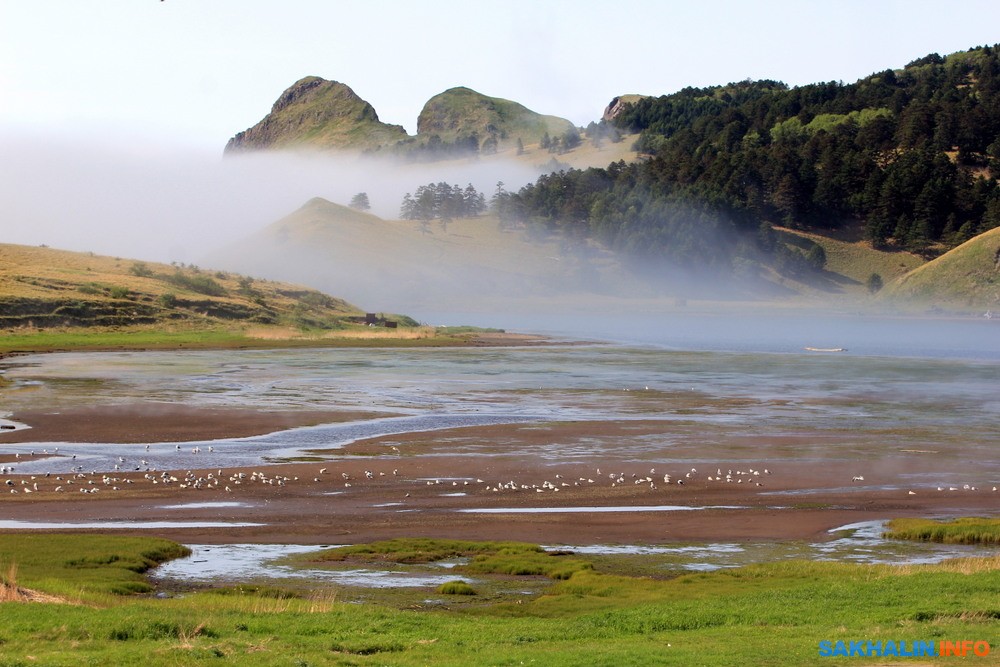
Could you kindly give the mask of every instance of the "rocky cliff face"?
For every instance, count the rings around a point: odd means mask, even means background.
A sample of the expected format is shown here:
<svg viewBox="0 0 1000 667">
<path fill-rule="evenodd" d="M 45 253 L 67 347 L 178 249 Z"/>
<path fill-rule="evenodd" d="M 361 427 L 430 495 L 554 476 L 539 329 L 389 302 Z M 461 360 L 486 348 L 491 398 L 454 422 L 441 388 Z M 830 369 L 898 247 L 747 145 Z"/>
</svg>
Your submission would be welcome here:
<svg viewBox="0 0 1000 667">
<path fill-rule="evenodd" d="M 602 118 L 605 122 L 610 122 L 622 112 L 627 105 L 635 102 L 647 96 L 641 95 L 624 95 L 613 98 L 604 111 Z"/>
<path fill-rule="evenodd" d="M 282 93 L 273 105 L 270 113 L 257 124 L 230 139 L 225 149 L 226 153 L 254 150 L 305 147 L 324 149 L 358 149 L 373 148 L 406 139 L 408 135 L 401 126 L 382 123 L 373 107 L 345 84 L 316 77 L 307 77 L 298 81 Z"/>
</svg>

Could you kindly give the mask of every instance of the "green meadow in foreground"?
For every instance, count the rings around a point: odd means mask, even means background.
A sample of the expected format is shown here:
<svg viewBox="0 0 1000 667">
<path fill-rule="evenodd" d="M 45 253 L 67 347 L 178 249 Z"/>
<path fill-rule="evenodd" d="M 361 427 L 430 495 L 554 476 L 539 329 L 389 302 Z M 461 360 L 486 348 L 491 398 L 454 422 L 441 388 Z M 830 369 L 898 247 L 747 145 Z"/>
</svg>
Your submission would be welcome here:
<svg viewBox="0 0 1000 667">
<path fill-rule="evenodd" d="M 900 539 L 955 544 L 1000 545 L 1000 519 L 990 518 L 967 517 L 944 521 L 917 518 L 896 519 L 889 522 L 885 537 L 892 539 Z"/>
<path fill-rule="evenodd" d="M 422 598 L 446 598 L 436 608 L 403 609 L 384 604 L 351 604 L 338 600 L 339 590 L 329 587 L 292 591 L 250 585 L 186 593 L 162 600 L 135 593 L 131 583 L 149 563 L 185 552 L 182 547 L 157 539 L 88 535 L 7 535 L 0 541 L 0 561 L 16 565 L 17 585 L 68 598 L 69 603 L 0 602 L 0 665 L 180 665 L 203 664 L 282 665 L 643 665 L 655 664 L 764 665 L 817 664 L 819 641 L 897 641 L 978 640 L 1000 645 L 1000 557 L 956 560 L 937 565 L 899 567 L 789 561 L 656 580 L 578 568 L 566 579 L 551 581 L 541 595 L 491 604 L 476 604 L 478 597 L 424 591 Z M 398 541 L 344 556 L 386 562 L 422 551 L 436 557 L 456 550 L 457 542 Z M 501 559 L 551 558 L 530 545 L 493 544 L 488 548 L 462 547 L 462 553 Z M 450 603 L 461 596 L 463 603 L 453 608 Z"/>
</svg>

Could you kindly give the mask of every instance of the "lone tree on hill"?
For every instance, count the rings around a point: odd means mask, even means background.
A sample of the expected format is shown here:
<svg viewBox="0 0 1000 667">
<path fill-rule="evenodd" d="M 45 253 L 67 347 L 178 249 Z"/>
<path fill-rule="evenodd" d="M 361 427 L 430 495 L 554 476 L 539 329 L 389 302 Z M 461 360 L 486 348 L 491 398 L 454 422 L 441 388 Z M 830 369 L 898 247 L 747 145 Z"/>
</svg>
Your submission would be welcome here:
<svg viewBox="0 0 1000 667">
<path fill-rule="evenodd" d="M 354 195 L 351 200 L 349 206 L 352 208 L 362 211 L 367 211 L 371 209 L 369 198 L 366 192 L 361 192 Z"/>
</svg>

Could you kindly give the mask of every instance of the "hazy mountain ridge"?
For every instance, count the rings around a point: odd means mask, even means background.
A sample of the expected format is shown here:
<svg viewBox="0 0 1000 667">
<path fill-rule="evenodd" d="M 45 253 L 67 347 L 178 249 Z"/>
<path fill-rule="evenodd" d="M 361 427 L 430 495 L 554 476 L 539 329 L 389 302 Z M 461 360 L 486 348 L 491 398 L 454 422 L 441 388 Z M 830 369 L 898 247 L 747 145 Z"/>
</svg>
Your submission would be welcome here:
<svg viewBox="0 0 1000 667">
<path fill-rule="evenodd" d="M 831 82 L 792 87 L 776 81 L 747 81 L 653 97 L 626 94 L 610 101 L 600 124 L 589 125 L 585 135 L 599 148 L 608 129 L 642 133 L 636 145 L 649 159 L 612 163 L 605 168 L 576 170 L 558 162 L 536 182 L 506 195 L 501 227 L 519 226 L 524 244 L 573 242 L 613 258 L 620 270 L 619 281 L 635 281 L 637 259 L 646 275 L 672 276 L 691 271 L 699 278 L 680 280 L 689 287 L 711 275 L 758 293 L 813 294 L 864 294 L 878 285 L 912 282 L 899 276 L 926 260 L 1000 225 L 1000 50 L 984 46 L 944 57 L 934 54 L 914 60 L 901 69 L 880 71 L 855 83 Z M 455 87 L 430 99 L 421 114 L 418 135 L 396 143 L 397 150 L 422 149 L 430 160 L 446 156 L 450 146 L 478 151 L 517 141 L 532 128 L 550 136 L 560 127 L 536 113 L 523 123 L 522 105 Z M 995 302 L 995 297 L 968 273 L 948 273 L 949 291 L 918 290 L 924 298 L 946 298 L 951 303 Z M 414 278 L 444 271 L 441 258 L 464 259 L 442 250 L 437 259 L 424 255 L 386 289 L 397 295 Z M 373 248 L 354 247 L 385 271 L 390 256 L 393 264 L 423 242 L 393 248 L 385 238 L 368 237 Z M 480 241 L 510 248 L 507 237 L 486 235 Z M 379 221 L 405 235 L 414 233 L 396 221 Z M 438 243 L 455 244 L 444 229 L 433 232 Z M 492 271 L 471 272 L 467 288 Z M 549 275 L 561 289 L 568 284 L 564 275 Z M 613 273 L 607 264 L 598 283 L 607 283 Z M 282 98 L 279 112 L 296 105 Z M 541 141 L 526 153 L 545 151 Z M 346 248 L 355 242 L 345 237 L 337 242 Z M 903 292 L 893 286 L 885 297 Z M 582 261 L 577 276 L 589 271 Z"/>
<path fill-rule="evenodd" d="M 525 228 L 504 228 L 493 215 L 423 223 L 417 221 L 384 219 L 315 197 L 292 213 L 247 238 L 238 241 L 206 258 L 214 265 L 304 283 L 323 289 L 332 284 L 349 298 L 386 310 L 421 308 L 428 310 L 457 307 L 492 299 L 550 297 L 566 294 L 622 293 L 644 289 L 642 283 L 627 275 L 613 254 L 591 246 L 574 244 L 558 237 L 531 236 Z"/>
</svg>

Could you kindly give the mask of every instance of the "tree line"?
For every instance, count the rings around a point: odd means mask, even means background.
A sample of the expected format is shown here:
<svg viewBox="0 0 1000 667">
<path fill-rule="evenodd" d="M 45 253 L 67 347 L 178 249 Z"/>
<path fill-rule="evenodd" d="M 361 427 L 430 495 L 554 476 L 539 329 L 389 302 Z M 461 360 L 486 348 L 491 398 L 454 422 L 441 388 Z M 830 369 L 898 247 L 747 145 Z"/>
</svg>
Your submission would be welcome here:
<svg viewBox="0 0 1000 667">
<path fill-rule="evenodd" d="M 452 186 L 445 182 L 438 182 L 418 187 L 414 193 L 406 193 L 401 204 L 400 217 L 407 220 L 418 220 L 428 222 L 435 219 L 447 221 L 457 218 L 478 216 L 487 210 L 485 195 L 479 193 L 471 183 L 464 188 L 456 184 Z"/>
<path fill-rule="evenodd" d="M 776 81 L 746 81 L 713 88 L 687 88 L 673 95 L 643 99 L 628 106 L 613 121 L 618 128 L 641 134 L 635 147 L 652 157 L 640 171 L 660 185 L 746 219 L 820 230 L 835 228 L 848 221 L 862 221 L 867 237 L 877 246 L 934 254 L 1000 225 L 1000 195 L 996 179 L 1000 172 L 1000 50 L 985 46 L 943 58 L 935 53 L 910 63 L 900 71 L 886 70 L 849 85 L 833 82 L 790 88 Z"/>
</svg>

